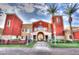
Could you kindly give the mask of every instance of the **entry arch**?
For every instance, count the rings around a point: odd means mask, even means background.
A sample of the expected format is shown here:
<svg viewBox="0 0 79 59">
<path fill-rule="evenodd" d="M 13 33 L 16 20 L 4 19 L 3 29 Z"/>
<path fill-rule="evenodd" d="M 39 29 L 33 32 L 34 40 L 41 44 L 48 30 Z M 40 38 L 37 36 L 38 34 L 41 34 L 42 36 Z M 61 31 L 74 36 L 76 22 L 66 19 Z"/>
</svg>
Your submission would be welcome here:
<svg viewBox="0 0 79 59">
<path fill-rule="evenodd" d="M 37 40 L 40 41 L 44 41 L 44 33 L 42 32 L 38 32 L 37 35 Z"/>
</svg>

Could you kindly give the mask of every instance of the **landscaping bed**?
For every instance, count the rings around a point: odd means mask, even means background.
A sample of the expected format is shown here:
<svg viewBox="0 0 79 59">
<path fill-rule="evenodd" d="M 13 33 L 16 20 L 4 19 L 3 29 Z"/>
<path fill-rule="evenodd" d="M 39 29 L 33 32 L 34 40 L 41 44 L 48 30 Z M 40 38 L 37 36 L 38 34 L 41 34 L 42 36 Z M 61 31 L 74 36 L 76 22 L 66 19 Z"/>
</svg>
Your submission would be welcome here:
<svg viewBox="0 0 79 59">
<path fill-rule="evenodd" d="M 55 43 L 57 44 L 52 44 L 51 47 L 60 48 L 79 48 L 79 43 Z"/>
<path fill-rule="evenodd" d="M 66 41 L 63 40 L 61 40 L 59 41 L 54 42 L 54 41 L 48 43 L 51 48 L 79 48 L 79 41 L 72 41 L 64 40 Z"/>
<path fill-rule="evenodd" d="M 0 48 L 5 47 L 16 48 L 24 47 L 27 48 L 32 48 L 35 43 L 36 42 L 29 42 L 31 43 L 26 44 L 28 43 L 24 44 L 5 44 L 7 45 L 3 44 L 0 44 Z"/>
</svg>

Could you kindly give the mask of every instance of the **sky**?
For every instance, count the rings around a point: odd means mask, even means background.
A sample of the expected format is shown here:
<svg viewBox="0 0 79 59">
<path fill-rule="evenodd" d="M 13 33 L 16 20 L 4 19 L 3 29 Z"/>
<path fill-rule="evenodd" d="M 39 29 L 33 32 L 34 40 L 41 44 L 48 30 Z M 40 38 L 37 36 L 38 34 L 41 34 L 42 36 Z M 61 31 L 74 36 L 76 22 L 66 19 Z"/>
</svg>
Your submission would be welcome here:
<svg viewBox="0 0 79 59">
<path fill-rule="evenodd" d="M 43 20 L 43 21 L 51 23 L 51 15 L 47 10 L 49 9 L 49 5 L 52 5 L 52 3 L 2 3 L 1 5 L 0 3 L 0 7 L 1 11 L 0 9 L 0 14 L 10 13 L 14 13 L 17 14 L 18 17 L 22 20 L 24 24 L 27 23 L 31 23 L 39 20 Z M 68 20 L 68 16 L 63 13 L 67 4 L 65 3 L 66 4 L 62 3 L 57 3 L 58 7 L 58 11 L 57 11 L 56 15 L 62 15 L 63 19 L 64 27 L 70 26 L 69 25 Z M 73 19 L 72 24 L 74 26 L 79 26 L 79 10 L 78 10 L 72 15 Z M 4 28 L 5 21 L 6 15 L 2 15 L 4 16 L 0 16 L 0 27 L 3 28 Z"/>
</svg>

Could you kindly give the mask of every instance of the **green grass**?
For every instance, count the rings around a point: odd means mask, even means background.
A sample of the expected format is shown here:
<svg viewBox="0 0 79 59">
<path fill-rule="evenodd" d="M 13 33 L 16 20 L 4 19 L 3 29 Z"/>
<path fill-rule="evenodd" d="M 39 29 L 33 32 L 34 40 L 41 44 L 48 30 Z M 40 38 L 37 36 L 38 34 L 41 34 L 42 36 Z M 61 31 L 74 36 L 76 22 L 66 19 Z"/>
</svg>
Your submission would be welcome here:
<svg viewBox="0 0 79 59">
<path fill-rule="evenodd" d="M 56 45 L 53 43 L 48 45 L 50 45 L 50 47 L 54 48 L 52 47 L 59 48 L 79 48 L 79 43 L 56 43 Z"/>
<path fill-rule="evenodd" d="M 48 42 L 49 46 L 49 47 L 54 48 L 54 47 L 57 48 L 79 48 L 79 41 L 74 41 L 64 40 L 66 41 L 62 40 L 57 40 L 55 45 L 54 39 L 52 42 L 52 43 L 50 42 Z"/>
<path fill-rule="evenodd" d="M 36 42 L 33 42 L 27 45 L 26 46 L 26 47 L 31 48 L 33 47 Z"/>
<path fill-rule="evenodd" d="M 24 47 L 28 48 L 32 48 L 35 43 L 36 42 L 32 42 L 27 45 L 27 44 L 22 45 L 18 44 L 14 45 L 13 44 L 7 45 L 2 45 L 1 43 L 0 48 L 5 47 L 16 48 Z"/>
</svg>

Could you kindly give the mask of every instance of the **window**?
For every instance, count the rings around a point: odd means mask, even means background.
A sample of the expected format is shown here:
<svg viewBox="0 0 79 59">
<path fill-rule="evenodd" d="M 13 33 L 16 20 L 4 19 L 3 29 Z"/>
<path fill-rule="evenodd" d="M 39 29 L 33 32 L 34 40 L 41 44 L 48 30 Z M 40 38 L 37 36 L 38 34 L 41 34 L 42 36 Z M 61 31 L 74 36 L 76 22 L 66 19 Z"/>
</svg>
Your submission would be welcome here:
<svg viewBox="0 0 79 59">
<path fill-rule="evenodd" d="M 22 29 L 22 32 L 25 32 L 25 29 Z"/>
<path fill-rule="evenodd" d="M 37 31 L 37 28 L 35 26 L 34 31 Z"/>
<path fill-rule="evenodd" d="M 30 29 L 30 32 L 32 32 L 32 29 Z"/>
<path fill-rule="evenodd" d="M 30 29 L 27 29 L 27 33 L 30 33 Z"/>
<path fill-rule="evenodd" d="M 25 32 L 27 32 L 27 29 L 25 29 Z"/>
<path fill-rule="evenodd" d="M 24 32 L 24 30 L 21 31 Z"/>
<path fill-rule="evenodd" d="M 60 18 L 57 18 L 57 23 L 60 23 Z"/>
<path fill-rule="evenodd" d="M 38 26 L 38 30 L 43 30 L 43 27 L 42 26 Z"/>
<path fill-rule="evenodd" d="M 72 35 L 69 35 L 69 38 L 72 39 Z"/>
<path fill-rule="evenodd" d="M 33 35 L 33 39 L 36 39 L 36 35 Z"/>
<path fill-rule="evenodd" d="M 11 24 L 11 20 L 8 20 L 7 25 L 9 28 Z"/>
</svg>

